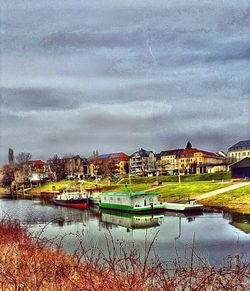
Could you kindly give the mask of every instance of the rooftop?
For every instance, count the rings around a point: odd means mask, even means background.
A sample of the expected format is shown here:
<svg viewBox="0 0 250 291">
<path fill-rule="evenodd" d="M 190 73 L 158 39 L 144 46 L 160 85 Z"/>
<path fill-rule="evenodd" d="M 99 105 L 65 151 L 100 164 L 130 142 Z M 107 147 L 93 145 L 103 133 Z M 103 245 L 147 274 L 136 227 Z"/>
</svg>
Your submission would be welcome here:
<svg viewBox="0 0 250 291">
<path fill-rule="evenodd" d="M 152 151 L 148 151 L 142 148 L 132 154 L 131 156 L 132 156 L 137 153 L 140 153 L 138 154 L 142 157 L 148 157 L 149 155 Z"/>
<path fill-rule="evenodd" d="M 127 196 L 132 197 L 146 195 L 157 195 L 157 193 L 155 192 L 143 192 L 145 191 L 137 192 L 127 192 L 123 191 L 125 192 L 106 192 L 101 195 L 114 196 Z"/>
<path fill-rule="evenodd" d="M 110 153 L 102 154 L 98 156 L 95 158 L 94 159 L 95 160 L 111 159 L 116 160 L 116 159 L 127 160 L 129 158 L 127 154 L 126 156 L 126 154 L 122 152 L 117 152 L 119 153 Z M 93 157 L 92 159 L 93 161 Z"/>
<path fill-rule="evenodd" d="M 245 141 L 240 141 L 229 148 L 229 151 L 240 149 L 250 149 L 250 140 L 243 140 Z"/>
<path fill-rule="evenodd" d="M 161 151 L 159 155 L 162 156 L 167 156 L 176 155 L 180 155 L 182 153 L 183 149 L 175 149 L 171 150 Z"/>
</svg>

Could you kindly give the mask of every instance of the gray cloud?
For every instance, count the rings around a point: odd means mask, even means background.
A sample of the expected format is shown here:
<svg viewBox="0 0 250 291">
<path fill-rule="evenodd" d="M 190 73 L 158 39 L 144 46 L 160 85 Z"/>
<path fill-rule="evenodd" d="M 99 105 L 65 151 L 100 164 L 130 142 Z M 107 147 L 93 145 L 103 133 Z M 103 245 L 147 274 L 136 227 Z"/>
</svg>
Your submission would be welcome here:
<svg viewBox="0 0 250 291">
<path fill-rule="evenodd" d="M 4 88 L 0 91 L 2 91 L 2 105 L 1 103 L 2 108 L 6 108 L 10 110 L 24 111 L 35 110 L 39 111 L 46 110 L 65 110 L 65 111 L 74 109 L 79 107 L 79 100 L 73 96 L 70 98 L 66 97 L 64 92 L 55 89 L 53 90 L 49 88 Z"/>
<path fill-rule="evenodd" d="M 157 151 L 173 147 L 183 147 L 189 138 L 196 147 L 202 147 L 208 150 L 225 150 L 237 140 L 249 138 L 250 78 L 249 68 L 250 46 L 250 6 L 247 0 L 231 0 L 226 2 L 193 0 L 189 1 L 136 1 L 108 0 L 104 2 L 96 1 L 35 1 L 25 0 L 20 2 L 3 0 L 2 23 L 0 32 L 2 41 L 1 78 L 2 88 L 1 93 L 0 122 L 0 162 L 6 161 L 8 147 L 14 148 L 16 152 L 29 151 L 36 157 L 46 158 L 54 153 L 63 154 L 73 152 L 88 155 L 96 148 L 101 152 L 122 150 L 131 153 L 140 146 Z"/>
</svg>

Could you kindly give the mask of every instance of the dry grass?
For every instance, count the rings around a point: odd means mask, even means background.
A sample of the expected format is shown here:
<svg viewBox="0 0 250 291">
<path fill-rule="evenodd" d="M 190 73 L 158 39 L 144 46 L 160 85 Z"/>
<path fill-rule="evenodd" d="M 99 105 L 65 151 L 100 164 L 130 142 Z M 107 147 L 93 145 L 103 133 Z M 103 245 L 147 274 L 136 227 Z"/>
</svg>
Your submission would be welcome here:
<svg viewBox="0 0 250 291">
<path fill-rule="evenodd" d="M 242 261 L 238 255 L 229 259 L 227 265 L 222 267 L 212 267 L 204 261 L 197 257 L 193 248 L 191 259 L 182 264 L 177 260 L 167 264 L 162 262 L 156 257 L 153 263 L 148 262 L 149 254 L 153 249 L 154 240 L 149 243 L 145 242 L 145 252 L 142 258 L 135 247 L 127 253 L 123 244 L 117 247 L 111 237 L 106 237 L 108 255 L 104 255 L 101 251 L 94 247 L 86 250 L 81 239 L 78 250 L 73 256 L 64 253 L 60 245 L 52 246 L 50 241 L 41 240 L 39 236 L 31 237 L 27 230 L 16 222 L 5 219 L 0 222 L 0 290 L 125 290 L 204 290 L 248 290 L 250 278 L 250 265 Z M 195 259 L 200 261 L 199 265 L 193 265 Z"/>
<path fill-rule="evenodd" d="M 250 186 L 247 186 L 240 188 L 224 193 L 223 193 L 201 200 L 201 203 L 207 206 L 222 209 L 238 212 L 246 214 L 250 214 Z"/>
</svg>

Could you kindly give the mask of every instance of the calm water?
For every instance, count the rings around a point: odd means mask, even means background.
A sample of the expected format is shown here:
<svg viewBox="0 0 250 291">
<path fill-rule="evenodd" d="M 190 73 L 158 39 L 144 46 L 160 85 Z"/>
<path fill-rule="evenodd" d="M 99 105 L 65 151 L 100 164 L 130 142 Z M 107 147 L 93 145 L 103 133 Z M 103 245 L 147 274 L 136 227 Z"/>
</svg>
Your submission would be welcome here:
<svg viewBox="0 0 250 291">
<path fill-rule="evenodd" d="M 250 222 L 250 217 L 248 216 L 217 213 L 206 213 L 194 216 L 185 216 L 167 212 L 163 215 L 149 216 L 133 216 L 125 215 L 121 216 L 114 213 L 104 212 L 99 213 L 98 209 L 92 210 L 80 210 L 56 206 L 52 204 L 44 204 L 39 200 L 10 200 L 0 199 L 0 213 L 2 217 L 8 215 L 24 224 L 28 225 L 31 231 L 39 231 L 44 228 L 43 236 L 49 238 L 64 237 L 63 242 L 63 246 L 67 252 L 73 252 L 78 246 L 79 240 L 83 240 L 85 245 L 90 246 L 96 245 L 106 251 L 105 234 L 108 238 L 112 235 L 113 240 L 117 243 L 123 242 L 129 248 L 134 242 L 143 255 L 145 245 L 145 241 L 152 241 L 153 237 L 157 234 L 157 239 L 154 245 L 156 253 L 164 260 L 172 260 L 176 258 L 177 254 L 184 259 L 185 255 L 189 255 L 194 241 L 196 253 L 203 258 L 207 259 L 211 264 L 219 264 L 223 263 L 226 257 L 233 254 L 240 253 L 244 254 L 245 259 L 250 261 L 250 235 L 243 231 Z"/>
</svg>

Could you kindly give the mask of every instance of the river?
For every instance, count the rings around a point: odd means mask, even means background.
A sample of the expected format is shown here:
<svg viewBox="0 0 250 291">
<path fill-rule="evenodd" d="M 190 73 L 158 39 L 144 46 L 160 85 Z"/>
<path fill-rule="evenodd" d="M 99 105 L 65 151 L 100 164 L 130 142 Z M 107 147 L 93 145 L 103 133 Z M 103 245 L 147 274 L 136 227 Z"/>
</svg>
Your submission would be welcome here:
<svg viewBox="0 0 250 291">
<path fill-rule="evenodd" d="M 166 212 L 163 214 L 139 216 L 133 215 L 120 215 L 116 213 L 101 212 L 97 209 L 80 210 L 57 206 L 38 200 L 18 200 L 0 199 L 0 211 L 1 217 L 10 217 L 18 220 L 23 224 L 27 225 L 31 232 L 42 232 L 41 237 L 58 240 L 62 238 L 63 248 L 68 252 L 72 253 L 79 245 L 79 241 L 83 241 L 84 245 L 88 247 L 95 246 L 107 252 L 107 241 L 110 243 L 111 238 L 117 245 L 121 243 L 127 248 L 132 247 L 134 243 L 143 256 L 145 249 L 145 245 L 148 246 L 155 236 L 154 251 L 149 255 L 153 258 L 156 254 L 163 260 L 171 261 L 179 257 L 184 261 L 186 256 L 189 256 L 194 244 L 195 256 L 207 261 L 211 264 L 218 265 L 223 264 L 229 255 L 242 254 L 248 262 L 250 259 L 250 236 L 249 232 L 250 216 L 239 215 L 227 213 L 202 213 L 195 215 L 188 215 Z"/>
</svg>

